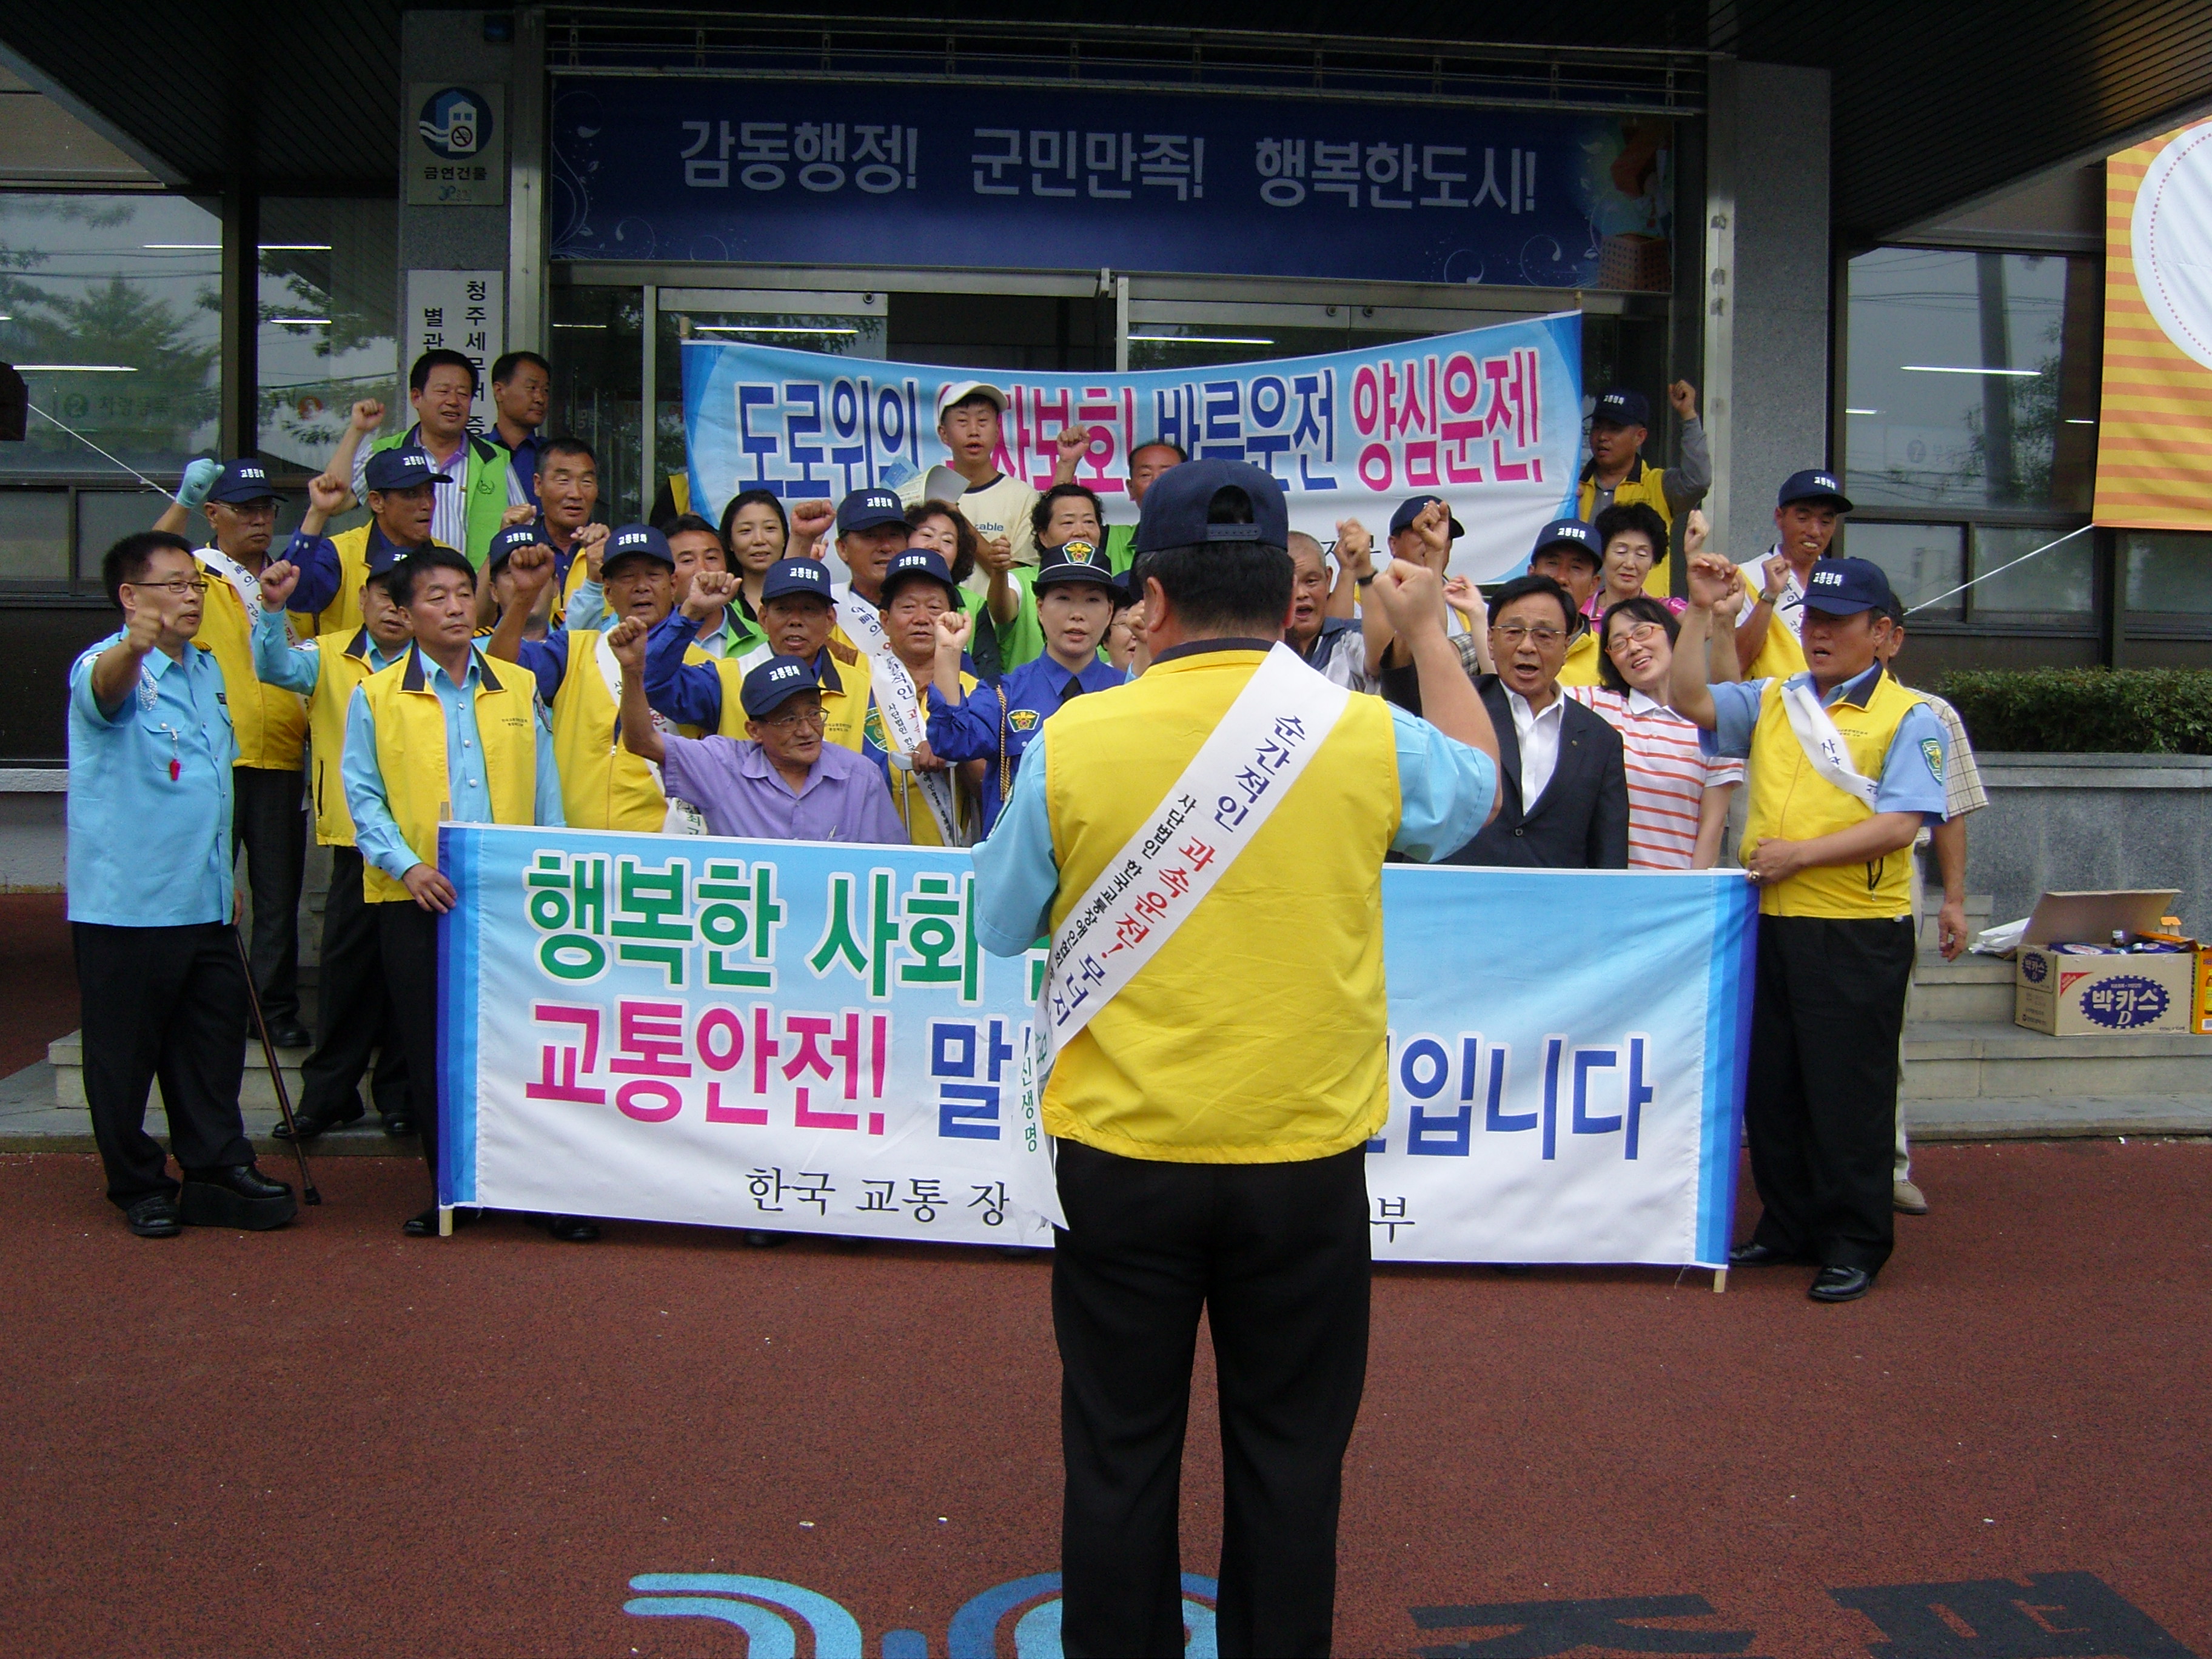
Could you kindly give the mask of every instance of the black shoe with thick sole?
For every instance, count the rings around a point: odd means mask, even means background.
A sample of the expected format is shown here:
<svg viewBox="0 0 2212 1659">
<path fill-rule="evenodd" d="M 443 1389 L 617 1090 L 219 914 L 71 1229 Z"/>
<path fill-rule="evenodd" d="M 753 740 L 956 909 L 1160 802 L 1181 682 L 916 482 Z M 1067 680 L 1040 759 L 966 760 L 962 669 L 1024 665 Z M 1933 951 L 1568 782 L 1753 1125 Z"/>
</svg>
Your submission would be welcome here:
<svg viewBox="0 0 2212 1659">
<path fill-rule="evenodd" d="M 312 1048 L 313 1039 L 308 1030 L 296 1019 L 279 1019 L 270 1023 L 270 1037 L 273 1045 L 281 1049 Z"/>
<path fill-rule="evenodd" d="M 319 1113 L 303 1109 L 293 1113 L 293 1126 L 296 1127 L 299 1139 L 303 1141 L 315 1139 L 331 1129 L 360 1121 L 367 1114 L 357 1100 L 350 1107 Z M 272 1139 L 289 1139 L 293 1138 L 287 1125 L 281 1121 L 271 1129 Z"/>
<path fill-rule="evenodd" d="M 412 1116 L 405 1114 L 395 1113 L 384 1117 L 381 1127 L 384 1133 L 392 1139 L 403 1139 L 415 1135 L 416 1132 L 416 1121 Z"/>
<path fill-rule="evenodd" d="M 177 1209 L 183 1224 L 265 1231 L 284 1225 L 295 1218 L 298 1208 L 290 1186 L 262 1176 L 252 1165 L 245 1165 L 186 1173 Z"/>
<path fill-rule="evenodd" d="M 131 1231 L 139 1237 L 157 1238 L 173 1237 L 180 1234 L 182 1228 L 177 1201 L 167 1194 L 153 1194 L 136 1201 L 125 1210 L 125 1219 Z"/>
<path fill-rule="evenodd" d="M 1827 1266 L 1820 1268 L 1808 1291 L 1809 1298 L 1820 1303 L 1840 1303 L 1857 1299 L 1866 1295 L 1871 1289 L 1874 1275 L 1864 1268 L 1849 1266 Z"/>
<path fill-rule="evenodd" d="M 1747 1267 L 1784 1265 L 1802 1261 L 1803 1258 L 1793 1253 L 1755 1242 L 1748 1242 L 1732 1248 L 1729 1253 L 1729 1263 L 1733 1267 Z"/>
</svg>

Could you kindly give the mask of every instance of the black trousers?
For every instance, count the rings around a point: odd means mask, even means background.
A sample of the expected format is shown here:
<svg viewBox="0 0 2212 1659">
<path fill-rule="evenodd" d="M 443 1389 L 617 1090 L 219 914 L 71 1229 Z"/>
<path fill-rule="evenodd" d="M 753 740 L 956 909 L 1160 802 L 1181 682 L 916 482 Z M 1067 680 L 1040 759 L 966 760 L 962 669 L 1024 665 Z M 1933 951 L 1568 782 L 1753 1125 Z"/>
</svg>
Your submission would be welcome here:
<svg viewBox="0 0 2212 1659">
<path fill-rule="evenodd" d="M 1915 949 L 1911 921 L 1762 916 L 1759 920 L 1745 1123 L 1754 1180 L 1764 1209 L 1753 1240 L 1826 1265 L 1880 1270 L 1893 1246 L 1893 1184 L 1899 1048 Z"/>
<path fill-rule="evenodd" d="M 1179 1480 L 1198 1316 L 1206 1310 L 1216 1357 L 1223 1443 L 1224 1515 L 1216 1633 L 1224 1656 L 1325 1655 L 1331 1645 L 1342 1458 L 1361 1402 L 1366 1363 L 1370 1262 L 1364 1148 L 1312 1162 L 1243 1165 L 1177 1164 L 1125 1158 L 1063 1140 L 1058 1146 L 1058 1186 L 1070 1228 L 1056 1237 L 1052 1304 L 1063 1372 L 1063 1650 L 1069 1656 L 1180 1655 L 1184 1649 L 1178 1528 Z"/>
<path fill-rule="evenodd" d="M 303 880 L 307 836 L 303 771 L 239 766 L 234 768 L 234 860 L 241 843 L 246 849 L 248 884 L 252 901 L 252 958 L 254 987 L 270 1025 L 299 1020 L 297 912 Z"/>
<path fill-rule="evenodd" d="M 434 1195 L 438 1161 L 437 1080 L 438 1073 L 437 916 L 409 899 L 372 903 L 379 929 L 390 1024 L 397 1036 L 405 1066 L 409 1110 L 415 1119 Z"/>
<path fill-rule="evenodd" d="M 354 847 L 335 847 L 322 933 L 318 994 L 318 1045 L 303 1065 L 302 1112 L 319 1116 L 348 1114 L 359 1104 L 358 1085 L 373 1051 L 377 1054 L 372 1091 L 379 1112 L 386 1117 L 409 1110 L 404 1048 L 392 1024 L 386 985 L 378 909 L 363 900 L 363 858 Z"/>
<path fill-rule="evenodd" d="M 176 1194 L 163 1148 L 143 1128 L 150 1085 L 160 1080 L 176 1161 L 187 1174 L 254 1163 L 238 1103 L 244 1056 L 243 1033 L 250 1018 L 247 983 L 231 927 L 222 923 L 134 928 L 78 922 L 71 926 L 81 997 L 83 1079 L 92 1123 L 112 1201 L 124 1208 L 149 1195 Z"/>
</svg>

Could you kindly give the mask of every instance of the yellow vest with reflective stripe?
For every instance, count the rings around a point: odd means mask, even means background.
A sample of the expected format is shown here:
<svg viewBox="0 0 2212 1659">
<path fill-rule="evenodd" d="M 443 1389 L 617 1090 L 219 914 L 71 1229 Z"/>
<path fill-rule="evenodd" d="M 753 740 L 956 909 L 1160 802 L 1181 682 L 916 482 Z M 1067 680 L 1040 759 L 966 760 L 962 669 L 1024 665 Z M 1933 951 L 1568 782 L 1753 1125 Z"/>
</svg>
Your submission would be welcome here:
<svg viewBox="0 0 2212 1659">
<path fill-rule="evenodd" d="M 835 690 L 825 683 L 820 693 L 825 717 L 824 740 L 857 752 L 861 750 L 864 724 L 870 701 L 871 677 L 865 656 L 835 629 L 826 646 L 841 684 Z M 738 659 L 710 658 L 695 645 L 686 651 L 687 663 L 696 651 L 698 661 L 711 661 L 720 681 L 721 696 L 718 734 L 741 739 L 747 738 L 741 695 L 744 674 Z"/>
<path fill-rule="evenodd" d="M 353 692 L 373 672 L 367 657 L 372 645 L 365 627 L 349 635 L 325 634 L 313 641 L 320 659 L 315 686 L 307 704 L 310 733 L 311 792 L 319 844 L 351 847 L 355 842 L 355 828 L 345 798 L 341 770 L 346 723 Z"/>
<path fill-rule="evenodd" d="M 1389 1109 L 1379 872 L 1400 821 L 1401 799 L 1392 714 L 1380 698 L 1358 696 L 1243 854 L 1159 951 L 1059 1054 L 1042 1106 L 1047 1131 L 1115 1154 L 1163 1161 L 1272 1164 L 1327 1157 L 1358 1146 L 1382 1127 Z M 1069 701 L 1046 722 L 1046 797 L 1060 883 L 1049 919 L 1055 929 L 1162 800 L 1258 667 L 1259 653 L 1218 650 L 1155 664 L 1139 681 Z M 1190 826 L 1201 836 L 1212 820 L 1202 811 Z"/>
<path fill-rule="evenodd" d="M 225 702 L 236 738 L 236 766 L 294 771 L 300 769 L 307 722 L 306 704 L 297 693 L 259 681 L 253 665 L 251 621 L 235 589 L 222 574 L 202 562 L 200 569 L 207 580 L 201 628 L 193 643 L 213 656 L 223 678 Z"/>
<path fill-rule="evenodd" d="M 1778 678 L 1765 686 L 1750 750 L 1748 805 L 1740 856 L 1747 864 L 1759 842 L 1768 837 L 1802 842 L 1852 827 L 1874 816 L 1872 808 L 1818 775 L 1790 726 Z M 1911 847 L 1862 865 L 1814 867 L 1761 890 L 1760 908 L 1763 915 L 1850 919 L 1895 918 L 1911 914 Z M 1921 699 L 1883 672 L 1863 708 L 1845 700 L 1827 706 L 1827 713 L 1847 744 L 1856 771 L 1877 781 L 1899 724 Z"/>
<path fill-rule="evenodd" d="M 619 707 L 609 691 L 597 660 L 599 631 L 586 630 L 568 633 L 567 670 L 552 704 L 552 737 L 561 781 L 565 818 L 569 828 L 659 833 L 666 817 L 666 799 L 647 761 L 619 744 L 615 726 Z"/>
<path fill-rule="evenodd" d="M 420 650 L 411 648 L 404 659 L 366 678 L 362 685 L 374 726 L 378 763 L 391 813 L 409 848 L 426 861 L 435 862 L 439 824 L 449 815 L 451 798 L 444 711 L 439 696 L 427 684 Z M 475 693 L 474 711 L 495 823 L 528 825 L 536 819 L 536 696 L 534 678 L 517 665 L 491 662 L 477 653 L 481 679 Z M 364 867 L 364 897 L 370 902 L 413 900 L 403 884 L 371 863 Z"/>
</svg>

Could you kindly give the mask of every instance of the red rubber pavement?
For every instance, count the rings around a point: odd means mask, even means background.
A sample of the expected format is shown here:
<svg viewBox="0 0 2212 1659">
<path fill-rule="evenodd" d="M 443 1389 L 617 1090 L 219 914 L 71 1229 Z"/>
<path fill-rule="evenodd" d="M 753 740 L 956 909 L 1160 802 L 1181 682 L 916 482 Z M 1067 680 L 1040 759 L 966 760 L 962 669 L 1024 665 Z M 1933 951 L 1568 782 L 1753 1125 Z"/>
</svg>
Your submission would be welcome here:
<svg viewBox="0 0 2212 1659">
<path fill-rule="evenodd" d="M 64 894 L 20 893 L 0 895 L 0 1077 L 45 1058 L 48 1043 L 79 1026 L 79 996 Z"/>
<path fill-rule="evenodd" d="M 9 1654 L 737 1655 L 747 1639 L 725 1622 L 624 1613 L 636 1574 L 747 1573 L 824 1593 L 853 1612 L 873 1659 L 886 1631 L 918 1630 L 939 1655 L 953 1612 L 978 1591 L 1057 1565 L 1056 1383 L 1043 1262 L 975 1251 L 801 1242 L 757 1252 L 728 1233 L 612 1224 L 599 1245 L 563 1246 L 506 1217 L 439 1243 L 404 1241 L 395 1224 L 423 1200 L 420 1167 L 383 1159 L 330 1159 L 319 1172 L 327 1203 L 280 1234 L 133 1240 L 101 1200 L 90 1158 L 0 1158 L 7 1341 L 0 1354 L 9 1476 L 0 1513 L 0 1649 Z M 1929 1147 L 1916 1157 L 1936 1212 L 1899 1224 L 1900 1253 L 1869 1300 L 1838 1309 L 1808 1304 L 1800 1268 L 1737 1274 L 1724 1297 L 1699 1273 L 1392 1269 L 1377 1273 L 1370 1383 L 1347 1471 L 1337 1650 L 1364 1656 L 1504 1638 L 1514 1655 L 1569 1650 L 1512 1632 L 1518 1620 L 1423 1631 L 1412 1607 L 1634 1597 L 1703 1597 L 1711 1614 L 1662 1619 L 1649 1629 L 1739 1633 L 1687 1650 L 1790 1656 L 1915 1656 L 2212 1655 L 2206 1334 L 2212 1272 L 2212 1146 L 2089 1143 Z M 1185 1565 L 1213 1571 L 1219 1467 L 1210 1405 L 1199 1405 L 1187 1471 Z M 1923 1638 L 1910 1639 L 1900 1585 L 1964 1586 L 1922 1595 Z"/>
</svg>

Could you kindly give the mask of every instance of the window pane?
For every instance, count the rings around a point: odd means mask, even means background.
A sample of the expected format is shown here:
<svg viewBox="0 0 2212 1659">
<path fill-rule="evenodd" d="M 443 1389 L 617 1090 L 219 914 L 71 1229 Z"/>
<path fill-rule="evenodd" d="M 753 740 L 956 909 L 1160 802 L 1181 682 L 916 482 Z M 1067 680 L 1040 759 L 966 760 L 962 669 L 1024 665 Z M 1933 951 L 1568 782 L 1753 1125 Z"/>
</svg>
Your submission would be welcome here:
<svg viewBox="0 0 2212 1659">
<path fill-rule="evenodd" d="M 258 446 L 264 456 L 304 469 L 319 471 L 344 428 L 354 401 L 372 397 L 386 404 L 386 428 L 407 413 L 400 387 L 394 313 L 397 214 L 393 202 L 270 198 L 263 201 L 258 288 Z"/>
<path fill-rule="evenodd" d="M 645 503 L 640 495 L 642 295 L 638 288 L 556 287 L 551 292 L 553 389 L 545 429 L 549 434 L 578 437 L 594 447 L 598 460 L 600 516 L 616 525 L 640 520 Z"/>
<path fill-rule="evenodd" d="M 2087 512 L 2087 458 L 2094 453 L 2096 375 L 2094 263 L 2049 256 L 1891 248 L 1876 250 L 1850 261 L 1845 451 L 1849 492 L 1861 504 L 2024 507 Z"/>
<path fill-rule="evenodd" d="M 64 490 L 0 489 L 0 582 L 64 585 L 70 579 L 68 534 L 68 495 Z"/>
<path fill-rule="evenodd" d="M 2125 609 L 2131 611 L 2191 617 L 2212 615 L 2212 535 L 2136 531 L 2126 532 L 2122 549 L 2125 588 Z"/>
<path fill-rule="evenodd" d="M 1980 580 L 1971 592 L 1974 615 L 1985 619 L 2001 612 L 2004 620 L 2032 620 L 2093 626 L 2093 537 L 2086 532 L 2060 543 L 2066 532 L 2051 529 L 1993 528 L 1977 526 L 1974 533 L 1974 568 L 1978 576 L 2024 559 L 2009 569 Z M 2026 556 L 2054 542 L 2060 544 L 2031 558 Z"/>
<path fill-rule="evenodd" d="M 81 582 L 97 586 L 102 558 L 108 548 L 127 535 L 150 529 L 170 504 L 168 497 L 149 491 L 84 490 L 77 497 L 77 568 Z M 206 521 L 197 511 L 184 533 L 197 544 L 205 538 Z"/>
<path fill-rule="evenodd" d="M 191 455 L 212 447 L 218 428 L 220 222 L 216 215 L 183 197 L 49 194 L 0 192 L 0 358 L 15 363 L 27 381 L 32 413 L 25 443 L 0 446 L 0 475 L 54 474 L 121 479 L 126 477 L 92 444 L 155 477 L 174 475 Z M 84 435 L 82 440 L 59 429 L 56 419 Z"/>
<path fill-rule="evenodd" d="M 1910 525 L 1853 521 L 1844 532 L 1844 552 L 1880 564 L 1887 574 L 1893 588 L 1909 612 L 1965 583 L 1964 527 L 1955 525 Z M 1953 594 L 1942 603 L 1919 613 L 1921 620 L 1956 620 L 1963 614 L 1964 595 Z"/>
</svg>

